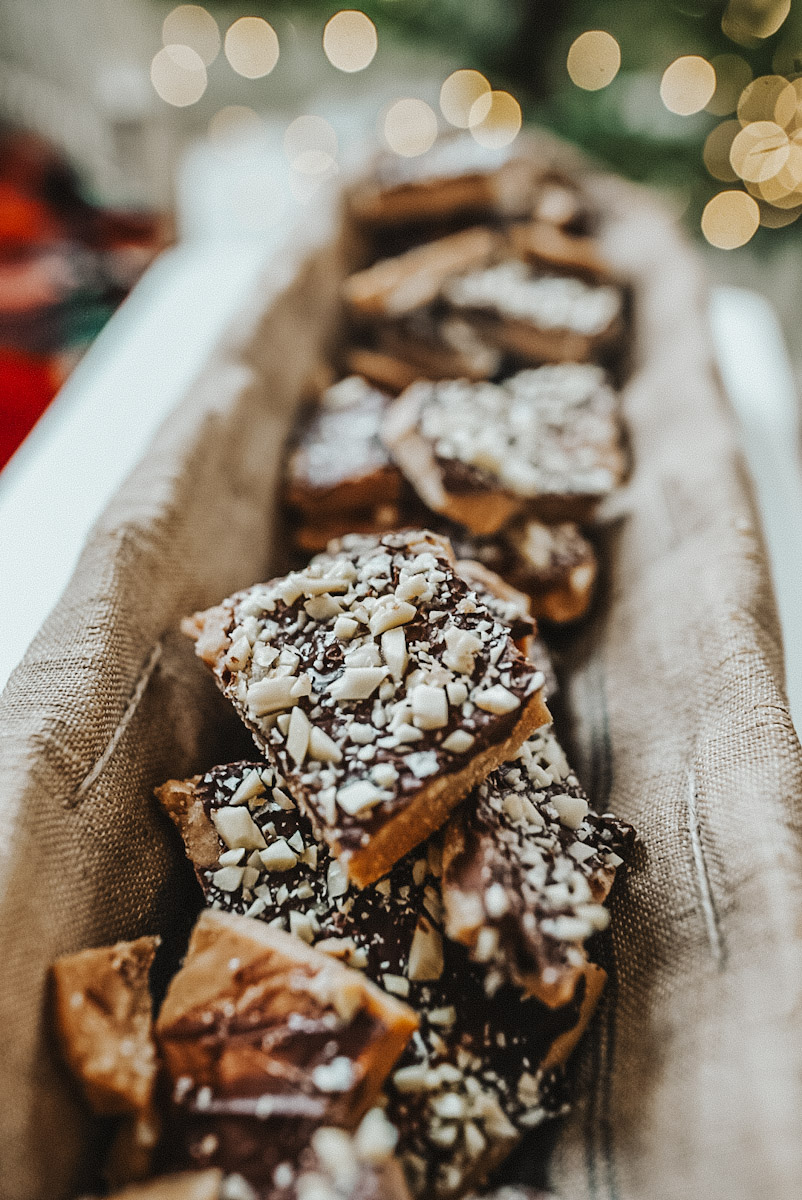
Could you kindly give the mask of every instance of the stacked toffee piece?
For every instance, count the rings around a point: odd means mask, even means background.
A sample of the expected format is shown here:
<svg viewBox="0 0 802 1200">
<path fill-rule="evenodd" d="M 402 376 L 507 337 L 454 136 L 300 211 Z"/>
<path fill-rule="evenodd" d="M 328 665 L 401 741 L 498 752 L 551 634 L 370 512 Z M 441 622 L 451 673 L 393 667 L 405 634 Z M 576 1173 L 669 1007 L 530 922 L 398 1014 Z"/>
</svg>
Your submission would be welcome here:
<svg viewBox="0 0 802 1200">
<path fill-rule="evenodd" d="M 121 1120 L 108 1171 L 113 1185 L 172 1171 L 125 1194 L 192 1200 L 315 1200 L 462 1196 L 479 1186 L 530 1129 L 566 1108 L 564 1065 L 590 1019 L 606 978 L 586 946 L 610 919 L 604 903 L 635 836 L 623 822 L 594 812 L 555 735 L 546 701 L 557 685 L 532 615 L 563 623 L 586 612 L 597 566 L 581 527 L 623 477 L 625 466 L 618 398 L 604 368 L 623 337 L 623 294 L 603 266 L 576 189 L 516 158 L 480 168 L 447 143 L 415 166 L 383 168 L 353 196 L 353 211 L 374 251 L 395 251 L 346 281 L 345 300 L 353 319 L 341 380 L 325 385 L 297 429 L 285 479 L 297 569 L 239 593 L 183 622 L 199 656 L 254 738 L 255 756 L 158 789 L 158 798 L 180 832 L 207 904 L 154 1024 L 147 983 L 154 939 L 74 955 L 56 964 L 58 1022 L 68 1058 L 94 1108 Z"/>
</svg>

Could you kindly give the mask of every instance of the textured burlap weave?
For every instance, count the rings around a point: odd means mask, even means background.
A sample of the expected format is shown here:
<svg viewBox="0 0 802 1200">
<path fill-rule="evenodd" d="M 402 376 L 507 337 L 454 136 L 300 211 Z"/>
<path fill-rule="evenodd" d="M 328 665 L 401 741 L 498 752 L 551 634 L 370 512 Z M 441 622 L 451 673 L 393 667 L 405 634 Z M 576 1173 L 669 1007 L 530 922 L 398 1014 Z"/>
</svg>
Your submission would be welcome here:
<svg viewBox="0 0 802 1200">
<path fill-rule="evenodd" d="M 552 1137 L 551 1184 L 563 1200 L 797 1200 L 802 1194 L 802 848 L 799 841 L 802 759 L 785 704 L 778 628 L 763 553 L 730 419 L 712 368 L 703 282 L 693 255 L 659 208 L 636 190 L 602 179 L 599 190 L 616 215 L 608 234 L 610 250 L 636 281 L 638 313 L 635 373 L 626 393 L 636 469 L 618 516 L 606 530 L 607 579 L 594 621 L 570 643 L 566 691 L 578 766 L 597 801 L 637 824 L 646 850 L 614 902 L 613 932 L 605 950 L 611 982 L 606 1001 L 578 1062 L 574 1112 Z M 202 376 L 96 526 L 69 588 L 0 697 L 0 1195 L 3 1200 L 57 1200 L 80 1187 L 90 1130 L 54 1056 L 48 1033 L 46 976 L 52 958 L 68 950 L 158 930 L 177 938 L 192 917 L 192 885 L 179 848 L 150 799 L 153 786 L 238 753 L 237 734 L 223 701 L 174 630 L 180 616 L 264 575 L 276 550 L 271 514 L 281 446 L 300 389 L 330 331 L 346 249 L 320 212 L 292 234 L 257 294 L 243 298 L 243 320 L 213 349 Z"/>
</svg>

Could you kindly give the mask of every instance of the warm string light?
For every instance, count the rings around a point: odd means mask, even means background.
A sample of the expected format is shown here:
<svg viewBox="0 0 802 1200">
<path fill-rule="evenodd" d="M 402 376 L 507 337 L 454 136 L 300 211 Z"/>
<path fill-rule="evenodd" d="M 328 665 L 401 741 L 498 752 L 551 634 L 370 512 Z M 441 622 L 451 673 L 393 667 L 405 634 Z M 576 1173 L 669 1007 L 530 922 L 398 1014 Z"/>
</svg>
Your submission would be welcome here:
<svg viewBox="0 0 802 1200">
<path fill-rule="evenodd" d="M 589 30 L 577 37 L 570 47 L 567 58 L 567 71 L 573 83 L 584 90 L 593 91 L 599 90 L 609 85 L 617 75 L 621 64 L 621 50 L 618 42 L 611 34 L 601 30 Z"/>
<path fill-rule="evenodd" d="M 731 40 L 746 47 L 754 46 L 779 31 L 789 14 L 792 0 L 766 0 L 757 4 L 752 0 L 729 0 L 721 21 L 722 32 Z"/>
<path fill-rule="evenodd" d="M 731 147 L 735 138 L 742 128 L 738 120 L 729 120 L 721 123 L 714 128 L 706 138 L 703 151 L 703 160 L 708 171 L 713 178 L 723 182 L 736 182 L 739 178 L 737 172 L 733 169 L 730 158 Z"/>
<path fill-rule="evenodd" d="M 471 123 L 471 112 L 474 105 L 479 99 L 491 92 L 491 86 L 487 79 L 480 72 L 470 69 L 461 69 L 452 73 L 443 83 L 440 93 L 440 108 L 446 120 L 457 128 L 468 129 Z"/>
<path fill-rule="evenodd" d="M 727 190 L 719 193 L 710 200 L 704 210 L 701 221 L 702 230 L 707 241 L 715 247 L 729 250 L 739 248 L 747 243 L 757 230 L 760 220 L 760 209 L 755 199 L 742 190 Z"/>
<path fill-rule="evenodd" d="M 726 116 L 735 111 L 740 97 L 744 89 L 753 79 L 753 71 L 747 61 L 738 54 L 721 54 L 713 57 L 710 61 L 715 73 L 716 83 L 714 94 L 705 107 L 708 112 L 717 116 Z"/>
<path fill-rule="evenodd" d="M 749 80 L 742 89 L 735 104 L 737 119 L 720 123 L 708 136 L 703 157 L 709 174 L 724 182 L 742 182 L 752 204 L 757 206 L 759 224 L 776 229 L 795 221 L 802 212 L 802 79 L 790 80 L 774 73 Z"/>
<path fill-rule="evenodd" d="M 181 4 L 171 11 L 164 20 L 162 28 L 162 39 L 165 46 L 178 44 L 188 46 L 197 53 L 207 67 L 218 57 L 221 44 L 220 32 L 215 18 L 203 6 L 192 4 Z"/>
<path fill-rule="evenodd" d="M 237 74 L 249 79 L 263 78 L 273 70 L 279 58 L 279 41 L 274 29 L 267 21 L 259 17 L 244 16 L 238 19 L 230 26 L 225 36 L 224 51 L 230 65 Z"/>
<path fill-rule="evenodd" d="M 168 44 L 155 54 L 151 64 L 150 75 L 152 84 L 158 96 L 167 103 L 175 107 L 187 107 L 197 102 L 205 93 L 208 81 L 206 67 L 200 55 L 191 47 L 181 44 Z"/>
<path fill-rule="evenodd" d="M 688 116 L 702 111 L 711 100 L 716 90 L 716 73 L 710 62 L 699 56 L 680 56 L 666 68 L 662 77 L 660 88 L 661 99 L 668 110 L 678 115 Z"/>
<path fill-rule="evenodd" d="M 352 73 L 365 69 L 372 61 L 377 51 L 378 43 L 377 31 L 373 22 L 365 13 L 358 10 L 342 10 L 331 17 L 324 28 L 323 39 L 323 48 L 327 58 L 332 65 L 343 72 Z"/>
<path fill-rule="evenodd" d="M 510 93 L 503 91 L 490 91 L 481 95 L 472 105 L 469 114 L 469 126 L 472 136 L 480 145 L 493 149 L 504 147 L 514 140 L 522 126 L 522 114 L 520 104 Z"/>
</svg>

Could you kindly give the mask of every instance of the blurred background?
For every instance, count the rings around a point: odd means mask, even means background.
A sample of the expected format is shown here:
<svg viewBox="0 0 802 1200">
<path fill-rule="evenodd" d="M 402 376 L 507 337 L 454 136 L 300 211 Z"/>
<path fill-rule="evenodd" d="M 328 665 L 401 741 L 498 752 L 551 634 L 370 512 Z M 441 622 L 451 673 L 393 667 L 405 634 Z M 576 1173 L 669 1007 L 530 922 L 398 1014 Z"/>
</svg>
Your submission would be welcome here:
<svg viewBox="0 0 802 1200">
<path fill-rule="evenodd" d="M 537 121 L 581 146 L 598 161 L 659 189 L 696 239 L 716 281 L 749 285 L 770 297 L 782 320 L 797 376 L 802 372 L 802 337 L 797 320 L 802 258 L 797 222 L 802 212 L 802 0 L 369 0 L 357 11 L 311 0 L 174 6 L 154 0 L 0 0 L 0 465 L 8 458 L 103 324 L 154 256 L 175 239 L 261 239 L 290 207 L 302 207 L 372 141 L 406 157 L 426 152 L 440 128 L 463 127 L 486 146 L 512 143 L 523 121 Z"/>
</svg>

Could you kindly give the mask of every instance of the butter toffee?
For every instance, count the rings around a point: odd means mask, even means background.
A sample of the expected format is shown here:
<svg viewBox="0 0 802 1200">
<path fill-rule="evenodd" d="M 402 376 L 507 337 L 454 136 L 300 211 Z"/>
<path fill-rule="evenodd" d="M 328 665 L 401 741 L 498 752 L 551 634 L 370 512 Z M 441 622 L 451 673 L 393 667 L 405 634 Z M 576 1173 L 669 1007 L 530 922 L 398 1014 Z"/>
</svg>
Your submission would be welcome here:
<svg viewBox="0 0 802 1200">
<path fill-rule="evenodd" d="M 545 679 L 514 646 L 509 630 L 455 572 L 450 544 L 431 533 L 416 531 L 373 537 L 348 537 L 300 571 L 241 593 L 195 619 L 186 629 L 196 640 L 196 652 L 211 665 L 218 682 L 254 735 L 254 740 L 287 781 L 288 787 L 359 884 L 370 882 L 437 828 L 476 782 L 520 744 L 530 732 L 550 719 L 540 694 Z"/>
</svg>

